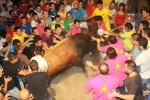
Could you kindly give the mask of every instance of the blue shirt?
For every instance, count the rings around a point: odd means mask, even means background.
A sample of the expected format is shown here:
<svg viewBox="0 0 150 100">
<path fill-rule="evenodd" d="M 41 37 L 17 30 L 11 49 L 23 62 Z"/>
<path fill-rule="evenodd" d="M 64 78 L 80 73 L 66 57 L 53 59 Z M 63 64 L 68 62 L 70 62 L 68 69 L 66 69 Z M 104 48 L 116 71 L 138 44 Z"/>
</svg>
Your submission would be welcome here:
<svg viewBox="0 0 150 100">
<path fill-rule="evenodd" d="M 141 16 L 137 19 L 136 24 L 137 25 L 139 26 L 142 19 L 142 16 Z"/>
<path fill-rule="evenodd" d="M 52 22 L 52 20 L 50 16 L 48 19 L 46 19 L 45 23 L 47 24 L 51 24 Z"/>
<path fill-rule="evenodd" d="M 80 9 L 84 15 L 84 16 L 88 14 L 87 13 L 83 8 L 81 9 Z"/>
<path fill-rule="evenodd" d="M 2 26 L 0 23 L 0 30 L 5 30 L 6 32 L 6 26 L 8 26 L 8 24 L 6 20 L 3 24 Z"/>
<path fill-rule="evenodd" d="M 133 58 L 136 59 L 139 54 L 141 54 L 142 51 L 137 48 L 139 47 L 135 46 L 133 52 Z"/>
<path fill-rule="evenodd" d="M 84 16 L 83 12 L 79 9 L 78 8 L 77 12 L 74 12 L 74 8 L 73 8 L 69 11 L 72 13 L 73 17 L 75 17 L 79 19 L 85 18 L 84 17 Z"/>
<path fill-rule="evenodd" d="M 8 52 L 8 56 L 11 52 L 14 52 L 14 48 L 13 44 L 10 44 L 10 48 Z"/>
<path fill-rule="evenodd" d="M 30 31 L 32 27 L 30 23 L 28 23 L 27 21 L 26 26 L 23 26 L 21 23 L 20 27 L 22 31 L 25 30 L 25 33 L 29 35 L 31 32 L 32 31 Z"/>
</svg>

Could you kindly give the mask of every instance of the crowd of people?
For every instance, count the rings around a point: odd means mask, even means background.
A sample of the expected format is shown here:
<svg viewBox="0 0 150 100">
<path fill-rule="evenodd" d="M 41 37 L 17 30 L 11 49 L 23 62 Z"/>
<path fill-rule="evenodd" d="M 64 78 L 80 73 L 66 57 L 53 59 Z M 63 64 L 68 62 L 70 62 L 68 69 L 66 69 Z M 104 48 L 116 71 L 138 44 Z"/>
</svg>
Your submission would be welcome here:
<svg viewBox="0 0 150 100">
<path fill-rule="evenodd" d="M 150 48 L 149 50 L 150 42 L 150 10 L 148 6 L 142 6 L 140 9 L 139 19 L 135 19 L 136 7 L 136 3 L 132 0 L 87 0 L 89 1 L 81 0 L 74 0 L 70 5 L 67 0 L 1 0 L 0 3 L 0 74 L 0 100 L 5 100 L 57 100 L 56 96 L 53 93 L 48 83 L 47 71 L 49 67 L 47 61 L 43 58 L 44 54 L 53 48 L 58 43 L 65 38 L 78 34 L 84 33 L 85 35 L 88 31 L 88 23 L 97 23 L 98 30 L 96 34 L 98 34 L 100 38 L 91 36 L 92 40 L 97 42 L 97 48 L 101 55 L 104 61 L 99 65 L 93 65 L 91 61 L 86 61 L 86 64 L 95 70 L 97 74 L 97 76 L 92 77 L 87 83 L 84 91 L 93 93 L 93 100 L 116 100 L 116 98 L 126 100 L 148 100 L 147 96 L 150 91 L 150 63 L 149 59 L 150 55 Z"/>
</svg>

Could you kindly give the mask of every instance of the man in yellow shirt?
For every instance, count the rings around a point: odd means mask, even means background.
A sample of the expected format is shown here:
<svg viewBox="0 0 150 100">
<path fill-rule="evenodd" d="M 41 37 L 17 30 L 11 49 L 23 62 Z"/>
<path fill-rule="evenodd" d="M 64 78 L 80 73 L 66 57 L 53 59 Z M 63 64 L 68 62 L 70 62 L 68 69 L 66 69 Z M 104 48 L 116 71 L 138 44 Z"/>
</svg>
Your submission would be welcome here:
<svg viewBox="0 0 150 100">
<path fill-rule="evenodd" d="M 110 10 L 104 7 L 103 5 L 103 1 L 102 0 L 98 0 L 97 3 L 98 7 L 94 10 L 93 14 L 85 19 L 85 20 L 93 18 L 95 16 L 100 16 L 98 15 L 102 16 L 104 22 L 106 27 L 107 31 L 111 30 L 110 26 L 110 22 L 109 18 L 112 18 L 113 21 L 115 26 L 116 26 L 115 19 Z"/>
</svg>

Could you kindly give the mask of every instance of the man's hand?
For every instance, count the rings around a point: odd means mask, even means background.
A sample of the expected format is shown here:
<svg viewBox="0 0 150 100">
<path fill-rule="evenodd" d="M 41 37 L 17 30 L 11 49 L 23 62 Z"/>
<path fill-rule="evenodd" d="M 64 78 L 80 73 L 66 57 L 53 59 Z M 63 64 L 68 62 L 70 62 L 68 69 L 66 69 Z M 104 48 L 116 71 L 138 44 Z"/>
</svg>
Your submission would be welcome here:
<svg viewBox="0 0 150 100">
<path fill-rule="evenodd" d="M 40 68 L 41 72 L 46 72 L 46 66 L 43 66 L 41 70 Z"/>
<path fill-rule="evenodd" d="M 29 96 L 29 100 L 33 100 L 34 98 L 34 97 L 31 93 Z"/>
<path fill-rule="evenodd" d="M 89 66 L 93 66 L 92 62 L 90 61 L 86 61 L 85 64 Z"/>
<path fill-rule="evenodd" d="M 7 83 L 11 81 L 12 79 L 12 77 L 8 76 L 7 79 L 4 75 L 4 81 Z"/>
<path fill-rule="evenodd" d="M 3 100 L 10 100 L 10 94 L 7 94 L 5 95 Z"/>
<path fill-rule="evenodd" d="M 0 87 L 0 91 L 1 90 L 5 89 L 3 87 L 3 83 Z"/>
<path fill-rule="evenodd" d="M 144 91 L 143 94 L 144 97 L 148 95 L 150 91 L 148 90 L 146 91 Z"/>
<path fill-rule="evenodd" d="M 118 93 L 114 90 L 113 91 L 113 92 L 108 94 L 107 97 L 107 98 L 111 99 L 109 98 L 113 98 L 116 97 Z"/>
<path fill-rule="evenodd" d="M 98 42 L 102 41 L 101 40 L 92 36 L 91 39 L 96 41 Z"/>
<path fill-rule="evenodd" d="M 1 77 L 3 73 L 4 75 L 3 70 L 3 69 L 4 68 L 0 67 L 0 77 Z"/>
</svg>

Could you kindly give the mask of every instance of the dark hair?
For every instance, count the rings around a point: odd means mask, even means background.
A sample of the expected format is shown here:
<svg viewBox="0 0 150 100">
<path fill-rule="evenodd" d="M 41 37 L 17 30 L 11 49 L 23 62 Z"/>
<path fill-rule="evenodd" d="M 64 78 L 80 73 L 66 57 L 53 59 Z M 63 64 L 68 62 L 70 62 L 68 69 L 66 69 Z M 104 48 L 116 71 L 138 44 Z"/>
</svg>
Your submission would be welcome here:
<svg viewBox="0 0 150 100">
<path fill-rule="evenodd" d="M 34 44 L 37 43 L 42 40 L 40 36 L 36 36 L 35 38 L 34 36 L 34 41 L 33 42 Z"/>
<path fill-rule="evenodd" d="M 44 30 L 44 32 L 47 32 L 47 30 L 51 30 L 50 27 L 45 27 Z"/>
<path fill-rule="evenodd" d="M 102 21 L 103 20 L 102 16 L 95 16 L 95 21 Z"/>
<path fill-rule="evenodd" d="M 72 14 L 69 10 L 66 14 L 67 17 L 67 14 L 71 14 L 72 16 Z"/>
<path fill-rule="evenodd" d="M 41 7 L 41 5 L 37 5 L 36 8 L 37 10 L 37 7 Z"/>
<path fill-rule="evenodd" d="M 134 41 L 138 41 L 138 39 L 142 36 L 138 33 L 133 33 L 131 36 L 133 40 Z"/>
<path fill-rule="evenodd" d="M 34 51 L 37 55 L 41 55 L 43 52 L 43 51 L 41 47 L 36 47 Z"/>
<path fill-rule="evenodd" d="M 3 3 L 2 7 L 3 5 L 3 9 L 5 5 L 6 6 L 8 5 L 6 3 Z"/>
<path fill-rule="evenodd" d="M 55 27 L 56 30 L 58 28 L 62 26 L 60 24 L 56 24 Z"/>
<path fill-rule="evenodd" d="M 116 2 L 115 1 L 111 1 L 110 4 L 113 3 L 116 5 Z"/>
<path fill-rule="evenodd" d="M 18 17 L 19 16 L 22 14 L 23 14 L 19 9 L 17 12 Z"/>
<path fill-rule="evenodd" d="M 79 23 L 81 22 L 77 19 L 75 19 L 74 22 L 74 24 Z"/>
<path fill-rule="evenodd" d="M 130 23 L 126 23 L 125 26 L 128 30 L 132 30 L 133 29 L 133 25 Z"/>
<path fill-rule="evenodd" d="M 148 34 L 147 35 L 150 39 L 150 28 L 145 28 L 142 30 L 146 33 L 144 34 Z"/>
<path fill-rule="evenodd" d="M 9 14 L 10 16 L 12 12 L 13 12 L 15 11 L 11 10 L 10 9 Z"/>
<path fill-rule="evenodd" d="M 135 71 L 136 71 L 136 63 L 132 60 L 128 60 L 124 63 L 128 65 L 127 66 L 130 70 Z"/>
<path fill-rule="evenodd" d="M 35 12 L 33 12 L 32 14 L 33 18 L 34 16 L 39 15 Z"/>
<path fill-rule="evenodd" d="M 13 52 L 11 52 L 8 56 L 9 61 L 11 61 L 17 58 L 17 53 Z"/>
<path fill-rule="evenodd" d="M 18 51 L 22 48 L 20 48 L 20 45 L 16 45 L 15 47 L 14 45 L 14 50 L 18 55 Z"/>
<path fill-rule="evenodd" d="M 149 28 L 149 22 L 147 20 L 143 20 L 140 22 L 143 26 L 143 28 Z"/>
<path fill-rule="evenodd" d="M 102 75 L 107 75 L 109 71 L 109 68 L 107 64 L 105 63 L 101 63 L 98 67 L 99 70 Z M 105 68 L 101 68 L 104 64 Z"/>
<path fill-rule="evenodd" d="M 28 11 L 30 8 L 33 8 L 32 4 L 31 6 L 30 4 L 28 7 Z"/>
<path fill-rule="evenodd" d="M 32 15 L 34 12 L 34 10 L 30 10 L 29 13 L 29 15 Z"/>
<path fill-rule="evenodd" d="M 117 57 L 117 53 L 115 49 L 113 47 L 109 47 L 106 52 L 107 55 L 109 59 L 115 59 Z"/>
<path fill-rule="evenodd" d="M 120 3 L 119 6 L 120 7 L 121 5 L 123 7 L 123 11 L 125 14 L 125 4 L 124 3 Z M 117 9 L 120 10 L 119 8 Z"/>
<path fill-rule="evenodd" d="M 112 44 L 113 44 L 117 43 L 117 39 L 116 36 L 112 35 L 109 35 L 108 37 L 108 41 Z"/>
<path fill-rule="evenodd" d="M 98 4 L 103 4 L 103 1 L 102 0 L 98 0 L 97 3 Z"/>
<path fill-rule="evenodd" d="M 15 2 L 12 6 L 13 7 L 16 5 L 18 9 L 18 4 L 15 4 Z"/>
<path fill-rule="evenodd" d="M 23 16 L 22 18 L 21 16 L 21 20 L 25 19 L 27 18 Z"/>
<path fill-rule="evenodd" d="M 145 6 L 141 6 L 140 9 L 140 13 L 142 13 L 142 11 L 146 11 L 147 9 L 147 7 Z"/>
<path fill-rule="evenodd" d="M 60 15 L 56 15 L 54 19 L 58 18 L 62 18 L 61 17 Z"/>
<path fill-rule="evenodd" d="M 37 27 L 36 27 L 32 27 L 31 31 L 32 29 L 32 32 L 33 34 L 35 29 L 36 31 Z"/>
<path fill-rule="evenodd" d="M 14 40 L 13 41 L 13 46 L 18 45 L 16 44 L 21 43 L 20 40 L 16 39 Z"/>
<path fill-rule="evenodd" d="M 59 5 L 59 8 L 62 4 L 64 7 L 64 3 L 61 2 Z"/>
<path fill-rule="evenodd" d="M 14 29 L 14 32 L 18 32 L 16 31 L 21 28 L 19 26 L 18 27 L 17 25 Z"/>
<path fill-rule="evenodd" d="M 45 6 L 48 5 L 50 6 L 50 3 L 46 3 Z"/>
<path fill-rule="evenodd" d="M 50 6 L 55 5 L 55 3 L 51 2 L 50 1 Z"/>
<path fill-rule="evenodd" d="M 142 37 L 138 40 L 139 46 L 141 46 L 145 49 L 146 49 L 148 44 L 148 40 L 146 38 Z"/>
<path fill-rule="evenodd" d="M 13 21 L 9 21 L 8 24 L 9 29 L 11 26 L 15 25 L 15 22 Z"/>
<path fill-rule="evenodd" d="M 32 71 L 38 71 L 38 64 L 36 60 L 32 60 L 29 65 Z"/>
</svg>

